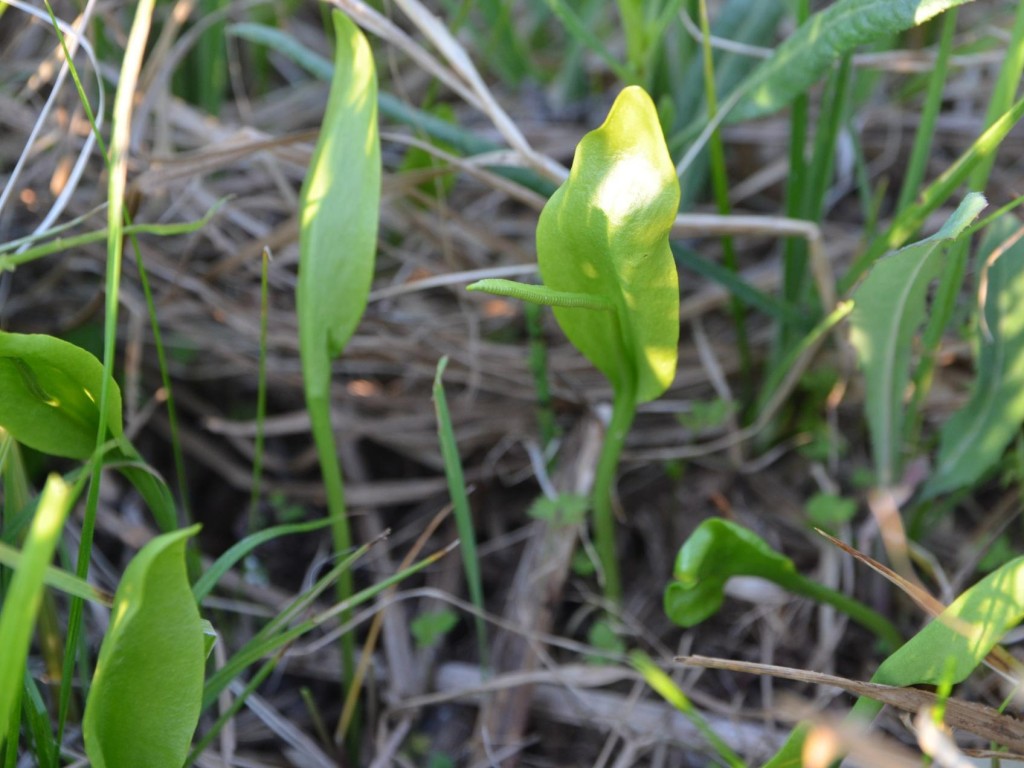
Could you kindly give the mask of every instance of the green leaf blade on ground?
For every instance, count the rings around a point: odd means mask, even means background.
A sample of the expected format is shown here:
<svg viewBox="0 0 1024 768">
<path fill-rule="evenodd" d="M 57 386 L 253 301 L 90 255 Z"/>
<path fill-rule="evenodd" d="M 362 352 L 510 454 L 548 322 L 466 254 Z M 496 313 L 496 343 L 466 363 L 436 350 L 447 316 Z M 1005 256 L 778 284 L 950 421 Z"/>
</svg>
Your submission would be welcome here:
<svg viewBox="0 0 1024 768">
<path fill-rule="evenodd" d="M 99 403 L 104 375 L 102 364 L 88 351 L 55 337 L 41 334 L 19 334 L 0 331 L 0 424 L 19 442 L 44 453 L 71 459 L 86 459 L 94 452 L 100 423 Z M 105 420 L 110 437 L 123 436 L 121 393 L 115 381 L 111 380 L 109 401 Z"/>
<path fill-rule="evenodd" d="M 354 332 L 364 312 L 373 275 L 379 215 L 381 178 L 381 155 L 377 117 L 377 82 L 372 53 L 365 37 L 348 17 L 338 11 L 333 14 L 337 45 L 335 70 L 321 131 L 300 198 L 300 261 L 297 290 L 300 337 L 304 362 L 309 369 L 307 385 L 327 392 L 330 360 L 341 353 Z"/>
<path fill-rule="evenodd" d="M 896 686 L 927 684 L 937 685 L 948 679 L 955 683 L 961 682 L 978 666 L 1004 635 L 1024 618 L 1024 557 L 1018 557 L 991 573 L 967 590 L 903 646 L 885 660 L 872 677 L 872 682 Z"/>
<path fill-rule="evenodd" d="M 45 486 L 16 569 L 4 599 L 0 613 L 0 677 L 0 745 L 9 735 L 6 730 L 12 723 L 12 715 L 20 698 L 26 661 L 48 571 L 68 513 L 74 501 L 74 491 L 57 475 L 51 475 Z M 12 735 L 17 742 L 17 732 Z"/>
<path fill-rule="evenodd" d="M 921 24 L 947 10 L 972 0 L 839 0 L 813 16 L 775 50 L 774 55 L 755 70 L 739 87 L 746 94 L 728 116 L 728 122 L 747 120 L 775 112 L 813 85 L 840 58 L 860 46 Z"/>
<path fill-rule="evenodd" d="M 184 763 L 200 713 L 205 662 L 204 626 L 189 585 L 185 564 L 185 541 L 199 530 L 197 525 L 152 539 L 131 561 L 118 587 L 111 616 L 111 622 L 102 645 L 85 712 L 83 727 L 87 755 L 96 768 L 179 768 Z"/>
<path fill-rule="evenodd" d="M 925 487 L 924 495 L 929 497 L 972 484 L 996 463 L 1024 421 L 1024 242 L 1018 241 L 996 258 L 987 272 L 984 309 L 985 326 L 979 329 L 979 357 L 976 365 L 977 375 L 968 402 L 945 423 L 941 429 L 939 455 L 931 477 Z M 984 274 L 984 266 L 993 253 L 1020 225 L 1015 218 L 1006 215 L 993 226 L 979 249 L 977 274 Z"/>
<path fill-rule="evenodd" d="M 555 291 L 607 297 L 616 305 L 616 313 L 598 313 L 584 309 L 557 307 L 553 310 L 560 326 L 577 349 L 607 376 L 617 391 L 635 391 L 635 403 L 655 399 L 670 385 L 675 373 L 679 327 L 678 277 L 667 238 L 679 206 L 679 186 L 652 100 L 642 88 L 631 86 L 621 92 L 603 125 L 586 135 L 578 146 L 568 180 L 553 195 L 542 212 L 537 229 L 538 265 L 545 286 Z"/>
<path fill-rule="evenodd" d="M 986 205 L 985 198 L 978 193 L 968 195 L 942 228 L 931 237 L 903 248 L 878 261 L 853 295 L 854 308 L 850 315 L 850 339 L 857 352 L 866 380 L 865 405 L 878 483 L 884 486 L 891 485 L 899 476 L 904 418 L 903 400 L 910 376 L 909 370 L 912 341 L 924 319 L 927 288 L 942 268 L 943 247 L 956 239 Z"/>
</svg>

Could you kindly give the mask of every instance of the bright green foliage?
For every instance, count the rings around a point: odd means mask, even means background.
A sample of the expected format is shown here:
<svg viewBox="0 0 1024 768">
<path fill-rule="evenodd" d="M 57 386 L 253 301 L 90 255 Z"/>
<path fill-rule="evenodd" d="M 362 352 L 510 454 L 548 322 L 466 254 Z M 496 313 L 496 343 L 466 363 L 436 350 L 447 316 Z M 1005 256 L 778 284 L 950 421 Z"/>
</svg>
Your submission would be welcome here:
<svg viewBox="0 0 1024 768">
<path fill-rule="evenodd" d="M 537 232 L 538 262 L 544 286 L 529 286 L 502 280 L 484 280 L 469 286 L 469 290 L 481 290 L 553 306 L 556 319 L 572 343 L 608 377 L 618 393 L 635 393 L 634 404 L 653 400 L 665 391 L 674 377 L 678 342 L 678 277 L 667 239 L 678 207 L 679 189 L 652 101 L 642 89 L 630 86 L 621 92 L 603 125 L 585 136 L 578 146 L 569 179 L 554 193 L 541 214 Z"/>
<path fill-rule="evenodd" d="M 971 0 L 839 0 L 813 16 L 776 50 L 773 56 L 751 74 L 739 87 L 745 94 L 743 100 L 728 116 L 729 122 L 747 120 L 779 110 L 805 91 L 830 70 L 832 63 L 861 45 L 884 39 L 893 34 L 923 23 L 946 10 L 963 4 Z"/>
<path fill-rule="evenodd" d="M 90 352 L 53 336 L 17 334 L 0 331 L 0 421 L 0 425 L 18 441 L 43 453 L 74 459 L 86 459 L 93 453 L 100 424 L 99 402 L 104 374 L 102 365 Z M 110 437 L 119 437 L 123 434 L 121 393 L 112 379 L 105 423 Z"/>
<path fill-rule="evenodd" d="M 553 195 L 542 212 L 537 229 L 538 266 L 545 286 L 551 290 L 607 297 L 618 310 L 612 315 L 555 307 L 553 313 L 570 341 L 610 380 L 617 391 L 634 391 L 637 404 L 655 399 L 669 386 L 675 374 L 679 327 L 678 275 L 667 239 L 679 207 L 679 186 L 652 100 L 642 88 L 629 86 L 620 93 L 602 126 L 586 135 L 579 143 L 568 179 Z"/>
<path fill-rule="evenodd" d="M 617 601 L 621 588 L 615 556 L 615 532 L 611 499 L 618 459 L 638 404 L 657 398 L 667 389 L 675 375 L 679 329 L 678 277 L 668 239 L 679 204 L 679 186 L 652 100 L 642 88 L 630 85 L 619 94 L 603 124 L 579 142 L 568 180 L 556 190 L 542 211 L 537 230 L 538 263 L 544 286 L 530 286 L 503 280 L 484 280 L 467 287 L 553 306 L 555 317 L 573 345 L 609 378 L 615 392 L 612 417 L 597 468 L 593 496 L 596 547 L 601 561 L 607 597 Z"/>
<path fill-rule="evenodd" d="M 925 302 L 929 283 L 940 274 L 943 264 L 944 248 L 957 238 L 986 204 L 983 196 L 973 193 L 968 195 L 942 228 L 929 238 L 908 246 L 878 261 L 853 295 L 855 305 L 850 317 L 851 341 L 856 349 L 866 380 L 866 409 L 878 482 L 882 486 L 890 485 L 899 477 L 904 419 L 903 401 L 910 375 L 909 369 L 912 342 L 925 317 Z"/>
<path fill-rule="evenodd" d="M 200 712 L 205 661 L 204 627 L 187 578 L 184 555 L 186 540 L 198 531 L 198 525 L 154 538 L 132 559 L 119 585 L 112 610 L 110 626 L 102 644 L 86 707 L 83 725 L 86 752 L 96 768 L 179 768 L 184 763 Z"/>
<path fill-rule="evenodd" d="M 372 53 L 364 35 L 345 14 L 333 12 L 336 40 L 336 66 L 321 131 L 302 192 L 300 207 L 300 262 L 297 291 L 300 337 L 307 391 L 326 394 L 329 384 L 331 359 L 341 353 L 363 315 L 373 274 L 380 201 L 381 161 L 377 114 L 377 82 Z"/>
<path fill-rule="evenodd" d="M 458 615 L 450 609 L 441 610 L 422 613 L 412 620 L 410 624 L 410 630 L 416 642 L 418 648 L 428 648 L 436 644 L 458 624 Z"/>
<path fill-rule="evenodd" d="M 720 518 L 710 518 L 702 523 L 689 537 L 677 555 L 673 573 L 673 581 L 666 587 L 664 599 L 665 612 L 673 622 L 684 627 L 692 627 L 716 613 L 723 603 L 725 583 L 732 577 L 741 575 L 756 576 L 776 582 L 790 582 L 799 575 L 792 561 L 774 550 L 762 539 L 749 529 Z"/>
<path fill-rule="evenodd" d="M 755 576 L 771 581 L 792 592 L 829 604 L 846 613 L 855 621 L 873 632 L 891 646 L 896 648 L 902 641 L 900 634 L 888 620 L 860 603 L 801 575 L 791 560 L 777 552 L 752 531 L 723 518 L 711 518 L 701 523 L 684 544 L 677 555 L 672 581 L 666 588 L 664 596 L 664 611 L 672 621 L 684 627 L 691 627 L 707 619 L 719 609 L 723 601 L 726 582 L 734 576 Z"/>
<path fill-rule="evenodd" d="M 548 201 L 540 217 L 537 232 L 538 263 L 544 286 L 529 286 L 491 279 L 468 286 L 470 290 L 482 290 L 553 306 L 555 317 L 571 342 L 610 380 L 618 393 L 634 393 L 633 404 L 655 399 L 667 389 L 675 374 L 679 327 L 678 276 L 667 239 L 679 205 L 679 186 L 653 103 L 643 89 L 634 86 L 622 90 L 601 127 L 587 134 L 578 145 L 569 178 Z"/>
<path fill-rule="evenodd" d="M 330 514 L 335 520 L 331 535 L 336 553 L 346 552 L 352 542 L 330 413 L 331 361 L 342 352 L 364 313 L 374 270 L 381 190 L 381 155 L 377 117 L 377 77 L 370 46 L 359 28 L 344 14 L 333 12 L 336 45 L 334 73 L 321 130 L 300 199 L 300 257 L 296 297 L 303 383 Z M 354 640 L 349 636 L 343 637 L 343 677 L 349 680 L 354 669 Z M 352 594 L 351 574 L 345 572 L 338 583 L 338 597 L 343 600 Z"/>
<path fill-rule="evenodd" d="M 993 253 L 1021 224 L 1014 217 L 1004 216 L 993 226 L 979 249 L 977 275 L 987 275 L 984 302 L 984 325 L 978 327 L 980 353 L 977 362 L 977 377 L 968 403 L 944 424 L 941 431 L 939 456 L 933 473 L 925 489 L 926 495 L 933 495 L 972 484 L 996 463 L 1024 421 L 1024 242 L 1019 241 L 1002 253 L 986 271 L 984 266 Z"/>
<path fill-rule="evenodd" d="M 961 682 L 977 667 L 1005 633 L 1024 619 L 1024 558 L 1018 557 L 987 576 L 962 594 L 937 617 L 882 663 L 870 681 L 891 686 L 936 685 Z M 778 754 L 766 764 L 765 768 L 798 768 L 802 763 L 800 757 L 808 728 L 801 726 L 796 729 Z M 851 718 L 870 719 L 882 709 L 882 703 L 861 697 L 854 708 Z"/>
<path fill-rule="evenodd" d="M 74 500 L 75 492 L 57 475 L 51 475 L 43 491 L 16 570 L 7 591 L 0 613 L 0 677 L 0 746 L 10 735 L 7 730 L 12 724 L 16 730 L 19 718 L 11 719 L 22 693 L 26 661 L 47 574 L 47 570 L 63 530 L 64 522 Z M 17 731 L 12 735 L 17 742 Z"/>
</svg>

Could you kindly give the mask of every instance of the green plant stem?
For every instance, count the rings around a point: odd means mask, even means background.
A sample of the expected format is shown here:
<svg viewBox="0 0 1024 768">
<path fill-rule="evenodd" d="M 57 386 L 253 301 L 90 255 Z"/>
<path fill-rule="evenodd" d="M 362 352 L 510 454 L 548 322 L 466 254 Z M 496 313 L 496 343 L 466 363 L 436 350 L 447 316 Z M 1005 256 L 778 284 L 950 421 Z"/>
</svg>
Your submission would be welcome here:
<svg viewBox="0 0 1024 768">
<path fill-rule="evenodd" d="M 606 432 L 597 466 L 592 500 L 595 544 L 604 578 L 604 594 L 611 604 L 621 603 L 621 583 L 616 555 L 615 517 L 613 500 L 619 459 L 636 412 L 635 397 L 633 391 L 620 391 L 615 394 L 610 422 Z"/>
<path fill-rule="evenodd" d="M 315 395 L 307 391 L 307 406 L 327 500 L 328 514 L 334 521 L 331 526 L 333 548 L 336 556 L 345 556 L 353 545 L 347 514 L 344 486 L 331 420 L 329 395 Z M 342 662 L 342 685 L 351 681 L 355 668 L 355 638 L 350 633 L 341 636 Z M 342 571 L 337 580 L 337 596 L 340 601 L 348 600 L 353 595 L 353 579 L 350 571 Z M 342 622 L 347 622 L 351 615 L 350 611 L 342 614 Z"/>
<path fill-rule="evenodd" d="M 836 590 L 827 587 L 794 571 L 791 578 L 777 580 L 782 587 L 818 602 L 830 605 L 842 612 L 859 624 L 872 632 L 888 646 L 887 650 L 891 652 L 900 647 L 904 642 L 902 634 L 888 619 L 860 602 Z"/>
</svg>

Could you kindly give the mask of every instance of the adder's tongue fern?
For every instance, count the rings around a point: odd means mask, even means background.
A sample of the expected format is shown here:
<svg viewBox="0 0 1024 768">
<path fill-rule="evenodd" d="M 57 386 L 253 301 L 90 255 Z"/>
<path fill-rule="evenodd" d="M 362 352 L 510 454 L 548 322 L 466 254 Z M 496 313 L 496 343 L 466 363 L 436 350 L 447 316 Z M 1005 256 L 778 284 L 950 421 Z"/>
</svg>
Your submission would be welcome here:
<svg viewBox="0 0 1024 768">
<path fill-rule="evenodd" d="M 615 392 L 613 413 L 599 462 L 592 502 L 596 545 L 604 575 L 606 596 L 615 601 L 622 595 L 615 552 L 612 496 L 618 459 L 638 404 L 657 398 L 671 385 L 676 369 L 679 326 L 679 280 L 667 239 L 679 205 L 679 185 L 652 100 L 642 88 L 630 85 L 619 94 L 605 122 L 580 140 L 568 180 L 551 196 L 540 217 L 537 230 L 538 265 L 544 285 L 525 285 L 504 280 L 483 280 L 468 288 L 552 306 L 559 325 L 576 348 L 607 376 Z"/>
</svg>

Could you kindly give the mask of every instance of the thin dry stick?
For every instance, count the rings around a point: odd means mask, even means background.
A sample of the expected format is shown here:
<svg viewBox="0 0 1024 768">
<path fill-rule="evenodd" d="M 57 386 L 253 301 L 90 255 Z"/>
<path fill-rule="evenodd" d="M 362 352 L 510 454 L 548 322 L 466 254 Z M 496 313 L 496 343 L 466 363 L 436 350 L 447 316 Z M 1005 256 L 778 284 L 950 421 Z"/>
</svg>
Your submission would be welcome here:
<svg viewBox="0 0 1024 768">
<path fill-rule="evenodd" d="M 678 662 L 692 666 L 762 675 L 821 685 L 833 686 L 858 696 L 865 696 L 905 711 L 917 713 L 922 707 L 933 707 L 940 701 L 935 693 L 915 688 L 905 688 L 853 680 L 833 675 L 774 665 L 714 658 L 696 655 L 676 658 Z M 1021 733 L 1018 719 L 981 704 L 948 697 L 945 701 L 947 723 L 956 728 L 960 728 L 1024 753 L 1024 737 Z"/>
</svg>

